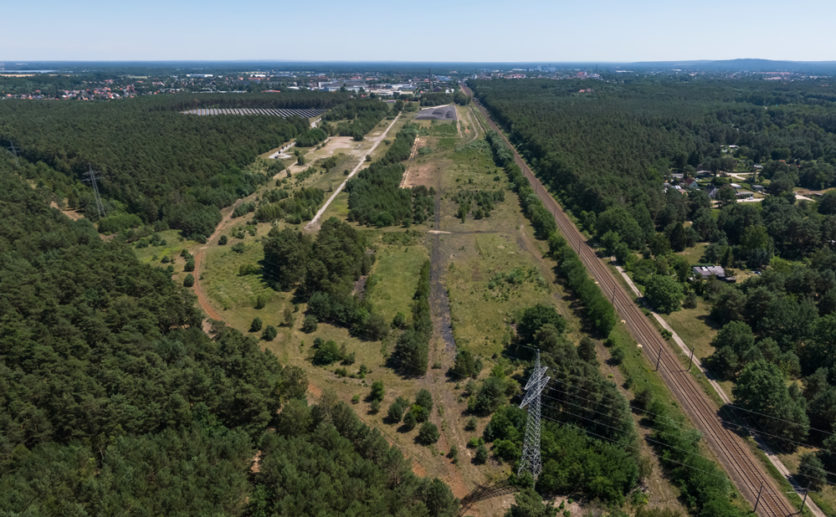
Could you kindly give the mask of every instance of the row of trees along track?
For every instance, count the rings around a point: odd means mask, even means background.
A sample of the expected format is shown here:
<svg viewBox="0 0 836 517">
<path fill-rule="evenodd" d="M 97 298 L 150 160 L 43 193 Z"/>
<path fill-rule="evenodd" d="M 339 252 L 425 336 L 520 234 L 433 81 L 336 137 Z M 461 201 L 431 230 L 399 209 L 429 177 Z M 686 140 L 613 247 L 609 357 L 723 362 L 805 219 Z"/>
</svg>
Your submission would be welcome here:
<svg viewBox="0 0 836 517">
<path fill-rule="evenodd" d="M 490 126 L 499 134 L 514 152 L 514 158 L 531 184 L 535 192 L 549 211 L 554 215 L 557 226 L 605 294 L 610 297 L 617 312 L 626 324 L 629 331 L 642 346 L 643 352 L 652 365 L 659 361 L 659 372 L 663 380 L 694 425 L 703 435 L 708 445 L 740 492 L 753 506 L 757 503 L 756 514 L 764 516 L 786 516 L 797 512 L 741 438 L 724 427 L 718 415 L 718 408 L 684 368 L 661 335 L 645 316 L 632 297 L 617 281 L 613 273 L 598 257 L 559 205 L 533 173 L 484 107 L 477 102 L 478 107 L 484 114 Z M 473 95 L 469 88 L 464 87 L 467 94 Z"/>
</svg>

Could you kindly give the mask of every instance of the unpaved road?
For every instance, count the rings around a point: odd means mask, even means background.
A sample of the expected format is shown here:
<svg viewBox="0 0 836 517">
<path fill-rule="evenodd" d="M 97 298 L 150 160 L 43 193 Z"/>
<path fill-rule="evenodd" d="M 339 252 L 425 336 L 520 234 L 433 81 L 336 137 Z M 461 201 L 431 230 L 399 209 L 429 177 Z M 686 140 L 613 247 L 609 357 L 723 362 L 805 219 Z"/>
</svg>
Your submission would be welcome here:
<svg viewBox="0 0 836 517">
<path fill-rule="evenodd" d="M 194 256 L 194 261 L 195 265 L 193 274 L 195 281 L 193 285 L 198 304 L 207 316 L 203 323 L 203 330 L 208 333 L 211 326 L 210 320 L 222 321 L 222 317 L 211 304 L 201 280 L 206 251 L 211 244 L 217 242 L 221 234 L 227 230 L 231 221 L 233 211 L 245 198 L 236 201 L 232 206 L 227 208 L 222 211 L 222 219 L 206 242 L 195 251 Z"/>
<path fill-rule="evenodd" d="M 629 293 L 616 280 L 609 268 L 601 261 L 556 201 L 534 175 L 483 106 L 474 99 L 492 129 L 499 134 L 513 151 L 515 161 L 521 168 L 538 197 L 553 215 L 559 229 L 578 254 L 590 274 L 613 301 L 614 307 L 635 339 L 643 345 L 642 350 L 649 361 L 654 365 L 660 353 L 660 375 L 696 428 L 702 432 L 706 443 L 718 459 L 741 494 L 753 505 L 759 499 L 757 514 L 763 516 L 787 516 L 797 511 L 789 502 L 775 482 L 767 473 L 740 437 L 725 428 L 717 414 L 718 408 L 687 371 L 683 369 L 668 343 L 648 320 Z M 465 86 L 465 93 L 471 94 L 470 89 Z"/>
<path fill-rule="evenodd" d="M 321 208 L 317 212 L 313 219 L 308 223 L 304 227 L 306 231 L 315 231 L 319 229 L 320 225 L 320 219 L 329 206 L 344 188 L 348 181 L 367 164 L 366 157 L 370 155 L 386 137 L 391 129 L 400 117 L 400 112 L 382 134 L 374 138 L 374 145 L 362 155 L 358 164 L 350 173 L 346 178 L 332 194 Z"/>
</svg>

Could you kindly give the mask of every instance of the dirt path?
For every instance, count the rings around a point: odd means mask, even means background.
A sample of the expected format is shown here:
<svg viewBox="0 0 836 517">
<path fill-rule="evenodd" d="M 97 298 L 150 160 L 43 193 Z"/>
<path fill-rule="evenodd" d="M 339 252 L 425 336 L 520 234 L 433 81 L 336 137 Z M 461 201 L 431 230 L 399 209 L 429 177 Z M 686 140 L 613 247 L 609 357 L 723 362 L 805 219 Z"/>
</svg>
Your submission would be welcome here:
<svg viewBox="0 0 836 517">
<path fill-rule="evenodd" d="M 429 347 L 428 360 L 430 367 L 421 382 L 424 388 L 431 392 L 436 407 L 443 409 L 443 415 L 434 409 L 431 419 L 441 430 L 441 437 L 436 445 L 441 452 L 448 452 L 453 445 L 457 448 L 459 456 L 458 465 L 449 464 L 444 479 L 457 497 L 462 498 L 479 484 L 485 482 L 485 474 L 471 463 L 471 450 L 466 447 L 467 439 L 464 434 L 462 416 L 465 407 L 458 401 L 458 395 L 446 377 L 446 372 L 453 366 L 457 350 L 452 329 L 449 297 L 443 280 L 446 263 L 444 247 L 442 236 L 451 233 L 441 230 L 442 198 L 442 183 L 440 174 L 435 174 L 435 187 L 434 229 L 430 231 L 430 305 L 433 324 L 433 333 Z M 480 514 L 483 512 L 470 510 L 470 514 Z M 491 515 L 491 511 L 484 514 Z"/>
<path fill-rule="evenodd" d="M 366 163 L 366 157 L 370 155 L 386 137 L 401 115 L 400 112 L 382 134 L 373 139 L 374 145 L 367 151 L 363 155 L 357 165 L 339 186 L 332 194 L 321 208 L 317 212 L 313 219 L 303 227 L 307 231 L 315 231 L 319 229 L 320 223 L 320 219 L 330 205 L 337 196 L 344 188 L 347 183 Z"/>
<path fill-rule="evenodd" d="M 627 292 L 615 278 L 609 268 L 600 259 L 554 198 L 536 177 L 489 115 L 486 109 L 474 99 L 474 103 L 482 112 L 491 127 L 499 134 L 514 153 L 515 162 L 519 165 L 537 195 L 554 217 L 559 229 L 578 254 L 590 274 L 606 293 L 612 293 L 613 304 L 620 317 L 625 320 L 627 328 L 636 340 L 643 345 L 643 354 L 655 364 L 657 352 L 661 359 L 660 376 L 694 425 L 704 436 L 706 445 L 710 448 L 742 495 L 752 504 L 759 500 L 758 515 L 769 516 L 787 515 L 797 512 L 776 484 L 740 437 L 725 428 L 717 414 L 719 408 L 704 392 L 697 382 L 682 366 L 668 343 L 644 315 L 633 299 L 632 293 Z"/>
<path fill-rule="evenodd" d="M 198 304 L 207 316 L 204 320 L 202 324 L 204 331 L 208 333 L 211 326 L 210 320 L 223 321 L 222 317 L 212 305 L 201 279 L 205 258 L 206 252 L 210 245 L 217 242 L 221 234 L 227 231 L 232 221 L 232 215 L 236 207 L 248 198 L 243 198 L 238 200 L 231 206 L 222 211 L 222 219 L 206 242 L 195 251 L 194 256 L 194 261 L 195 265 L 193 274 L 195 281 L 193 285 Z"/>
</svg>

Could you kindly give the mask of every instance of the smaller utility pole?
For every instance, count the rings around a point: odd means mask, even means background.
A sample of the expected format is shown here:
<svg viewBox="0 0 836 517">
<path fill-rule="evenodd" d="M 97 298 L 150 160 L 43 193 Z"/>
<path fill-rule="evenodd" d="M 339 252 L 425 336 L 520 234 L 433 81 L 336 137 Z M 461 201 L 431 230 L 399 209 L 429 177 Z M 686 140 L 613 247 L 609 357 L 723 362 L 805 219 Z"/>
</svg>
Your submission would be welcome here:
<svg viewBox="0 0 836 517">
<path fill-rule="evenodd" d="M 661 356 L 662 348 L 660 345 L 658 352 L 655 370 L 658 371 L 659 369 Z"/>
<path fill-rule="evenodd" d="M 758 507 L 763 487 L 763 484 L 762 481 L 757 495 L 756 502 L 754 507 L 753 512 L 756 512 Z"/>
<path fill-rule="evenodd" d="M 690 353 L 689 362 L 688 371 L 690 371 L 692 365 L 693 359 L 694 350 L 693 347 L 690 347 Z"/>
</svg>

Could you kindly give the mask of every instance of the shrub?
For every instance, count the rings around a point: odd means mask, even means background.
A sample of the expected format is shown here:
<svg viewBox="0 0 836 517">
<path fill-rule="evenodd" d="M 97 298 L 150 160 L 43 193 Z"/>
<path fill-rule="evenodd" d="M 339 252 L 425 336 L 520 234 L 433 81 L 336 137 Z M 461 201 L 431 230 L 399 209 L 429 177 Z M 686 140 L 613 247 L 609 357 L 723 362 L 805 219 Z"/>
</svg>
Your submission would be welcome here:
<svg viewBox="0 0 836 517">
<path fill-rule="evenodd" d="M 257 317 L 252 320 L 249 331 L 252 332 L 257 332 L 261 330 L 262 328 L 262 320 L 258 317 Z"/>
<path fill-rule="evenodd" d="M 341 358 L 341 354 L 337 345 L 334 341 L 330 340 L 329 341 L 315 345 L 317 347 L 313 357 L 313 363 L 317 365 L 328 365 L 337 361 Z"/>
<path fill-rule="evenodd" d="M 305 315 L 301 329 L 304 333 L 310 333 L 316 331 L 318 326 L 318 319 L 313 315 Z"/>
<path fill-rule="evenodd" d="M 484 445 L 480 444 L 476 449 L 475 456 L 473 462 L 477 464 L 483 464 L 487 461 L 488 457 L 488 452 Z"/>
<path fill-rule="evenodd" d="M 266 341 L 272 341 L 277 335 L 277 330 L 273 325 L 268 325 L 264 330 L 262 334 L 262 339 Z"/>
<path fill-rule="evenodd" d="M 190 273 L 189 272 L 184 279 L 183 284 L 184 287 L 189 288 L 193 287 L 195 281 L 194 276 Z"/>
<path fill-rule="evenodd" d="M 404 416 L 403 421 L 403 427 L 405 431 L 409 431 L 413 429 L 417 422 L 414 414 L 410 411 Z"/>
<path fill-rule="evenodd" d="M 227 244 L 228 240 L 227 236 L 225 235 L 221 235 L 217 244 L 222 246 Z"/>
<path fill-rule="evenodd" d="M 432 411 L 433 403 L 432 396 L 428 390 L 422 389 L 417 393 L 416 398 L 416 404 L 424 408 L 428 412 Z"/>
<path fill-rule="evenodd" d="M 372 383 L 369 399 L 373 401 L 376 400 L 380 401 L 383 400 L 385 393 L 384 385 L 382 381 L 379 380 Z"/>
<path fill-rule="evenodd" d="M 408 405 L 408 401 L 402 397 L 399 397 L 391 404 L 387 413 L 387 422 L 391 424 L 399 423 L 403 416 L 405 410 Z"/>
<path fill-rule="evenodd" d="M 418 442 L 424 445 L 430 445 L 436 442 L 439 438 L 439 433 L 438 429 L 436 425 L 430 422 L 425 422 L 421 427 L 418 434 L 417 439 Z"/>
</svg>

